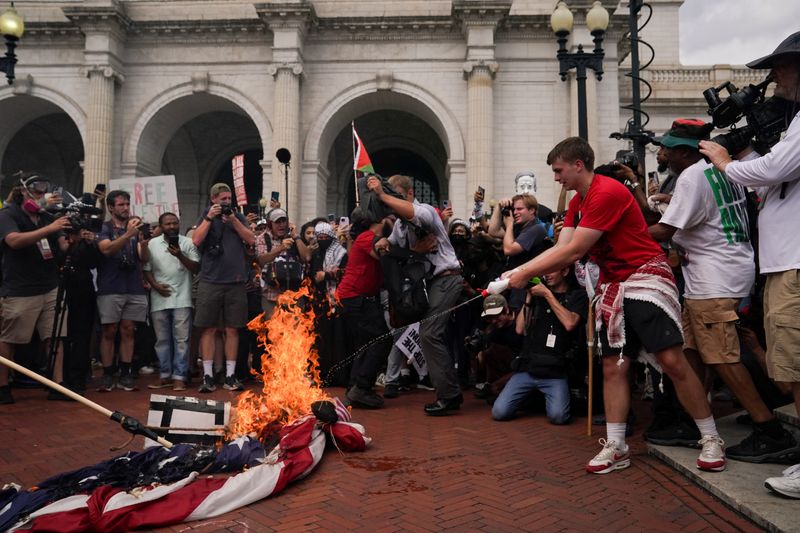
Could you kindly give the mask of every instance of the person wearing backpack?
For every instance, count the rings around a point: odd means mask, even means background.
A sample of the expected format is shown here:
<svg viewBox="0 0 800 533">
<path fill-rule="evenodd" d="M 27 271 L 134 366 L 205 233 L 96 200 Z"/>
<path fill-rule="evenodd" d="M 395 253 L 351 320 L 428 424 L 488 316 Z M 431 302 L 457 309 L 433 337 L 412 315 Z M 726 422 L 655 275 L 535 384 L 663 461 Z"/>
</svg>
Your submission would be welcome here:
<svg viewBox="0 0 800 533">
<path fill-rule="evenodd" d="M 450 314 L 448 310 L 456 304 L 462 290 L 463 281 L 459 262 L 441 219 L 433 207 L 416 201 L 414 197 L 412 178 L 396 174 L 388 179 L 388 183 L 401 198 L 388 194 L 383 188 L 381 180 L 373 176 L 367 182 L 367 187 L 384 205 L 399 217 L 388 239 L 382 239 L 376 243 L 376 249 L 388 252 L 390 245 L 410 248 L 419 251 L 421 247 L 425 248 L 425 256 L 433 266 L 432 277 L 427 283 L 428 308 L 421 320 L 419 330 L 421 343 L 431 379 L 436 392 L 436 401 L 425 405 L 424 412 L 431 416 L 442 416 L 459 409 L 463 399 L 453 358 L 448 350 L 447 329 Z"/>
<path fill-rule="evenodd" d="M 296 230 L 289 221 L 286 211 L 280 208 L 274 208 L 267 215 L 267 229 L 256 243 L 256 255 L 258 263 L 262 268 L 262 300 L 263 320 L 269 320 L 273 313 L 278 295 L 287 290 L 298 291 L 305 276 L 305 265 L 310 259 L 311 251 L 300 236 L 296 235 Z"/>
</svg>

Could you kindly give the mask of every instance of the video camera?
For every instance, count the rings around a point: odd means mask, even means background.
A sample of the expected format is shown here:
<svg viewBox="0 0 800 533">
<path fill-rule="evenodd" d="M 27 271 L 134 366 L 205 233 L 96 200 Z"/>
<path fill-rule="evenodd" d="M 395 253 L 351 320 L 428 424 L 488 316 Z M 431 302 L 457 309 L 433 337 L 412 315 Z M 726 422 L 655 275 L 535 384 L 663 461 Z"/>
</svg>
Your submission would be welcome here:
<svg viewBox="0 0 800 533">
<path fill-rule="evenodd" d="M 476 328 L 469 337 L 465 337 L 465 347 L 469 353 L 476 354 L 488 347 L 488 338 L 484 331 L 479 328 Z"/>
<path fill-rule="evenodd" d="M 52 212 L 55 216 L 59 215 L 67 217 L 69 220 L 71 228 L 68 232 L 78 232 L 82 230 L 87 230 L 94 233 L 101 232 L 103 221 L 103 210 L 95 206 L 95 202 L 91 194 L 85 194 L 79 199 L 77 199 L 69 193 L 64 190 L 63 195 L 65 200 L 69 198 L 71 201 Z"/>
<path fill-rule="evenodd" d="M 708 105 L 708 112 L 715 128 L 732 128 L 729 132 L 715 137 L 711 140 L 721 145 L 731 154 L 737 154 L 746 148 L 752 141 L 756 151 L 763 155 L 769 152 L 770 148 L 780 139 L 780 135 L 788 126 L 787 114 L 790 110 L 787 100 L 774 96 L 766 99 L 765 95 L 767 86 L 774 80 L 769 76 L 760 83 L 739 89 L 730 81 L 703 91 L 703 95 Z M 734 125 L 742 119 L 746 118 L 746 125 L 738 128 Z M 724 89 L 729 93 L 723 101 L 721 94 Z"/>
<path fill-rule="evenodd" d="M 618 151 L 615 157 L 615 160 L 610 163 L 611 166 L 619 168 L 619 165 L 623 165 L 631 168 L 634 172 L 638 172 L 639 163 L 638 159 L 636 155 L 633 151 L 624 150 L 622 151 Z"/>
</svg>

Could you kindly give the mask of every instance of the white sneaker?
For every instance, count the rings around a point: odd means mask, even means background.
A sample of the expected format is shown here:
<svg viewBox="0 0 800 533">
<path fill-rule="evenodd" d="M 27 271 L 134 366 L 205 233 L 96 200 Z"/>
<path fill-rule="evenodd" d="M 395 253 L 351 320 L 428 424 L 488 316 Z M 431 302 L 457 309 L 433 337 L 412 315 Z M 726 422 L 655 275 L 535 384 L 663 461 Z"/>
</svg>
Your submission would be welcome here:
<svg viewBox="0 0 800 533">
<path fill-rule="evenodd" d="M 608 441 L 601 437 L 598 442 L 604 447 L 585 467 L 587 472 L 597 474 L 605 474 L 617 470 L 626 468 L 630 466 L 629 446 L 624 450 L 618 449 L 616 441 Z"/>
<path fill-rule="evenodd" d="M 796 464 L 782 471 L 783 477 L 776 477 L 765 479 L 765 486 L 772 491 L 787 497 L 796 499 L 800 499 L 800 464 Z"/>
<path fill-rule="evenodd" d="M 720 437 L 716 436 L 707 435 L 702 437 L 698 443 L 702 448 L 696 463 L 698 469 L 706 471 L 723 471 L 726 466 L 726 461 L 724 449 L 724 442 Z"/>
<path fill-rule="evenodd" d="M 139 370 L 139 374 L 142 375 L 150 375 L 154 373 L 155 373 L 155 369 L 151 366 L 147 365 L 142 367 Z"/>
</svg>

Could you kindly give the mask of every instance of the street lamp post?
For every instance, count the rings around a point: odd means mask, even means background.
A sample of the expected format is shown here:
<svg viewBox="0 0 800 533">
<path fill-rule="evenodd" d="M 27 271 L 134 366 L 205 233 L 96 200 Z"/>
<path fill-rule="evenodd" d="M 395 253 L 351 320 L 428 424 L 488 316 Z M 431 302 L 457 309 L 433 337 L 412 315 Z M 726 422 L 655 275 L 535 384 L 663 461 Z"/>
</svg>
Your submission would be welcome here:
<svg viewBox="0 0 800 533">
<path fill-rule="evenodd" d="M 22 36 L 24 31 L 24 24 L 23 19 L 19 16 L 14 8 L 14 3 L 11 1 L 11 7 L 0 15 L 0 34 L 5 38 L 6 44 L 6 52 L 5 57 L 0 57 L 0 72 L 5 73 L 9 84 L 12 84 L 15 77 L 14 68 L 17 61 L 15 53 L 17 42 Z"/>
<path fill-rule="evenodd" d="M 573 15 L 565 2 L 559 1 L 551 17 L 551 27 L 556 36 L 559 47 L 557 54 L 559 62 L 559 71 L 562 81 L 566 81 L 567 74 L 572 69 L 576 69 L 576 76 L 578 96 L 578 114 L 579 136 L 588 141 L 586 89 L 587 68 L 593 70 L 598 81 L 602 80 L 604 52 L 602 45 L 603 38 L 609 21 L 609 14 L 599 1 L 595 1 L 586 16 L 586 23 L 594 41 L 594 51 L 586 53 L 583 49 L 583 45 L 579 44 L 575 53 L 568 52 L 566 47 L 567 39 L 573 28 Z"/>
</svg>

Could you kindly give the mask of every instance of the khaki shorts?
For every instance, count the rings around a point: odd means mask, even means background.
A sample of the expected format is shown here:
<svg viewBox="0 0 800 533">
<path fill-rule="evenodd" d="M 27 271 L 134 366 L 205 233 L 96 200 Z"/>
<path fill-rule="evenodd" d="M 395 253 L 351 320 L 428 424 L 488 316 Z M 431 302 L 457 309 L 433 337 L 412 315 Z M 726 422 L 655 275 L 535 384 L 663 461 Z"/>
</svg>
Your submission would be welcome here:
<svg viewBox="0 0 800 533">
<path fill-rule="evenodd" d="M 767 274 L 764 296 L 764 325 L 766 334 L 767 350 L 766 358 L 769 377 L 778 382 L 800 382 L 800 270 L 795 269 L 783 272 Z"/>
<path fill-rule="evenodd" d="M 198 288 L 194 322 L 195 327 L 202 328 L 241 328 L 247 325 L 247 294 L 245 284 L 217 284 L 200 281 Z"/>
<path fill-rule="evenodd" d="M 55 311 L 57 288 L 42 295 L 23 297 L 6 297 L 2 299 L 2 308 L 0 312 L 0 341 L 11 344 L 28 344 L 31 340 L 35 328 L 41 340 L 48 339 L 52 336 L 53 323 L 55 318 Z M 66 309 L 64 309 L 64 316 L 61 333 L 62 337 L 67 335 L 67 324 Z"/>
<path fill-rule="evenodd" d="M 741 361 L 740 351 L 740 344 L 736 326 L 738 318 L 737 311 L 740 302 L 740 298 L 715 298 L 711 299 L 685 299 L 682 317 L 682 322 L 684 334 L 684 348 L 698 351 L 703 362 L 708 365 L 737 363 Z"/>
</svg>

